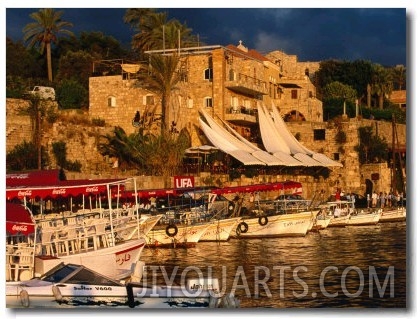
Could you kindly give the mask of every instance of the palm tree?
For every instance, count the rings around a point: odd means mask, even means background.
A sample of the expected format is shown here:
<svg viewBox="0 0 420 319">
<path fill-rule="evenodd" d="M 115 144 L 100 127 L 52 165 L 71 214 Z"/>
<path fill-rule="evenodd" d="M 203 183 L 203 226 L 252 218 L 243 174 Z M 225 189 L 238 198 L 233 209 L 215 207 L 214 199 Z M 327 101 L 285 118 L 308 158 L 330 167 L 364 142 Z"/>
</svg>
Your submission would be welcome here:
<svg viewBox="0 0 420 319">
<path fill-rule="evenodd" d="M 174 18 L 168 21 L 166 12 L 156 12 L 155 9 L 137 8 L 135 9 L 128 9 L 124 17 L 124 22 L 130 24 L 134 30 L 139 32 L 133 36 L 132 47 L 142 52 L 147 50 L 168 49 L 174 49 L 179 45 L 183 45 L 187 43 L 193 43 L 193 37 L 191 33 L 192 30 Z"/>
<path fill-rule="evenodd" d="M 384 100 L 385 96 L 389 95 L 392 91 L 393 87 L 393 81 L 392 74 L 389 69 L 387 69 L 382 66 L 376 63 L 373 68 L 372 89 L 372 93 L 378 95 L 379 105 L 379 109 L 383 109 Z"/>
<path fill-rule="evenodd" d="M 169 55 L 151 55 L 149 59 L 149 65 L 143 66 L 144 70 L 143 74 L 139 79 L 140 83 L 144 83 L 145 88 L 155 93 L 161 97 L 161 105 L 162 109 L 161 122 L 161 130 L 162 132 L 170 127 L 169 122 L 169 116 L 170 98 L 172 91 L 176 89 L 176 84 L 181 80 L 181 75 L 178 71 L 179 58 L 178 54 L 174 53 Z"/>
<path fill-rule="evenodd" d="M 65 29 L 65 28 L 74 26 L 71 22 L 61 21 L 62 11 L 54 11 L 54 9 L 46 8 L 48 9 L 41 9 L 37 12 L 31 13 L 30 17 L 36 21 L 28 24 L 23 28 L 24 36 L 23 41 L 28 43 L 28 48 L 39 47 L 39 51 L 42 55 L 46 48 L 46 54 L 48 73 L 48 79 L 51 83 L 53 81 L 52 74 L 51 49 L 51 44 L 57 42 L 58 34 L 62 33 L 69 36 L 75 36 L 71 31 Z"/>
</svg>

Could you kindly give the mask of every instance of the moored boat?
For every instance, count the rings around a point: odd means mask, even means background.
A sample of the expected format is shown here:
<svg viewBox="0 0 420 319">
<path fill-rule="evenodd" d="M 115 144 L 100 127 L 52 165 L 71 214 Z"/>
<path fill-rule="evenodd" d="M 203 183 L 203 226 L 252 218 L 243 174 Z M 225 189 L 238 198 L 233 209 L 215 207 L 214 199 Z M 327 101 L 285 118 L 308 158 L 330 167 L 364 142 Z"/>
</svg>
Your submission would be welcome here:
<svg viewBox="0 0 420 319">
<path fill-rule="evenodd" d="M 390 222 L 405 221 L 406 219 L 406 208 L 404 207 L 400 207 L 388 210 L 383 210 L 380 214 L 379 222 Z"/>
<path fill-rule="evenodd" d="M 313 211 L 306 211 L 304 212 L 289 213 L 267 216 L 262 216 L 251 218 L 244 218 L 238 225 L 233 236 L 237 238 L 252 238 L 275 237 L 305 236 L 313 224 Z"/>
<path fill-rule="evenodd" d="M 229 218 L 210 221 L 210 225 L 209 226 L 201 237 L 199 241 L 225 241 L 229 240 L 232 230 L 235 229 L 242 219 L 241 217 L 232 217 L 234 218 Z"/>
<path fill-rule="evenodd" d="M 380 213 L 376 211 L 371 212 L 362 210 L 359 212 L 353 212 L 350 216 L 348 224 L 348 226 L 359 226 L 372 225 L 376 225 L 379 221 L 380 217 Z"/>
<path fill-rule="evenodd" d="M 148 285 L 141 280 L 144 264 L 140 262 L 135 265 L 136 272 L 127 280 L 123 282 L 115 280 L 84 266 L 73 264 L 61 263 L 40 277 L 18 282 L 7 282 L 6 287 L 6 308 L 67 308 L 75 306 L 79 307 L 114 307 L 147 308 L 200 308 L 239 307 L 239 302 L 231 295 L 223 296 L 220 292 L 218 279 L 212 278 L 184 278 L 183 285 Z"/>
</svg>

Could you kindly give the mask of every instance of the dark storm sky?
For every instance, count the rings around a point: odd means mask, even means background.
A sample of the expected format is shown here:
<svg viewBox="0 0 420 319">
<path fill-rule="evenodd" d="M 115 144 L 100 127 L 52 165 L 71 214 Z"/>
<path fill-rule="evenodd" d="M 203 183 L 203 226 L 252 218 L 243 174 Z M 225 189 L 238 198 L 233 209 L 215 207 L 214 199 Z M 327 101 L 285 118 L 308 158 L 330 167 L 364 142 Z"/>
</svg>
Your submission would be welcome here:
<svg viewBox="0 0 420 319">
<path fill-rule="evenodd" d="M 290 55 L 297 55 L 299 61 L 318 61 L 330 59 L 353 60 L 362 59 L 387 66 L 406 65 L 407 53 L 407 34 L 410 34 L 410 15 L 405 8 L 393 8 L 237 8 L 171 8 L 159 10 L 168 12 L 169 18 L 174 18 L 192 28 L 194 34 L 198 34 L 201 41 L 209 45 L 237 45 L 240 39 L 246 47 L 265 53 L 275 50 L 281 50 Z M 100 31 L 107 35 L 113 36 L 124 44 L 130 43 L 133 32 L 122 20 L 127 8 L 56 8 L 54 9 L 63 11 L 62 20 L 72 22 L 74 26 L 71 30 L 77 35 L 82 31 Z M 29 17 L 30 13 L 40 10 L 37 8 L 18 8 L 6 7 L 6 36 L 16 41 L 22 40 L 22 28 L 33 20 Z"/>
</svg>

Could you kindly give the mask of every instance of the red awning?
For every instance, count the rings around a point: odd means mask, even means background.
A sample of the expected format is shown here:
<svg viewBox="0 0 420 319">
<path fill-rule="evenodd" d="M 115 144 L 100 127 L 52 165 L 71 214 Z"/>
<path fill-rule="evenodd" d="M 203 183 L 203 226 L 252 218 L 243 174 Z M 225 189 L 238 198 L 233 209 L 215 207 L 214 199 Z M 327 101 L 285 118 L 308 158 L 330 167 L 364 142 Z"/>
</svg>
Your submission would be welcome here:
<svg viewBox="0 0 420 319">
<path fill-rule="evenodd" d="M 48 187 L 14 188 L 6 189 L 6 197 L 9 201 L 14 198 L 33 198 L 37 197 L 44 198 L 51 198 L 86 195 L 85 196 L 106 193 L 107 189 L 107 185 L 110 185 L 112 193 L 117 193 L 118 185 L 112 184 L 110 183 L 122 182 L 122 180 L 113 180 L 81 180 L 61 181 L 59 185 L 53 185 Z M 124 191 L 124 185 L 119 185 L 120 192 Z"/>
<path fill-rule="evenodd" d="M 6 202 L 6 232 L 13 235 L 20 233 L 26 235 L 30 234 L 35 232 L 35 222 L 32 217 L 32 215 L 29 210 L 22 205 L 8 202 Z"/>
<path fill-rule="evenodd" d="M 60 172 L 59 168 L 52 170 L 45 170 L 26 172 L 22 172 L 10 174 L 6 174 L 6 187 L 20 187 L 41 186 L 45 186 L 56 185 L 60 183 L 60 178 L 59 180 Z"/>
</svg>

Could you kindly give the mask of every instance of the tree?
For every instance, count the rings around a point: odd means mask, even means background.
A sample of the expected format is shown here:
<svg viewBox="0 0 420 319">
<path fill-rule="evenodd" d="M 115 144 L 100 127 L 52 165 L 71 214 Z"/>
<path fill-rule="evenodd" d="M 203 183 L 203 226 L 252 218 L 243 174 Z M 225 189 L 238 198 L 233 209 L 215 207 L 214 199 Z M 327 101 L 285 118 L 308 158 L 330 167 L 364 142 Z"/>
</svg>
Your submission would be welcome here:
<svg viewBox="0 0 420 319">
<path fill-rule="evenodd" d="M 398 90 L 402 90 L 406 88 L 406 67 L 405 69 L 404 65 L 396 65 L 392 70 L 394 86 L 394 89 Z"/>
<path fill-rule="evenodd" d="M 143 71 L 139 79 L 140 83 L 142 83 L 145 88 L 155 93 L 161 97 L 161 130 L 162 132 L 170 127 L 169 122 L 169 109 L 171 101 L 170 97 L 173 90 L 175 90 L 177 83 L 181 80 L 181 75 L 178 71 L 179 57 L 177 53 L 166 55 L 151 55 L 147 66 L 143 65 Z"/>
<path fill-rule="evenodd" d="M 65 29 L 65 28 L 74 26 L 71 22 L 61 21 L 62 11 L 56 11 L 53 9 L 48 8 L 46 9 L 41 9 L 37 12 L 31 13 L 30 17 L 36 21 L 28 24 L 23 28 L 24 36 L 24 42 L 28 44 L 28 48 L 39 47 L 39 51 L 42 55 L 46 48 L 46 54 L 48 75 L 48 79 L 51 83 L 53 80 L 52 73 L 51 50 L 52 43 L 56 43 L 58 40 L 58 34 L 62 33 L 69 36 L 75 36 L 71 31 Z"/>
<path fill-rule="evenodd" d="M 29 104 L 28 109 L 24 110 L 30 117 L 32 124 L 32 131 L 33 133 L 32 138 L 32 142 L 35 146 L 37 150 L 37 166 L 38 170 L 41 170 L 43 166 L 42 163 L 42 146 L 41 142 L 42 132 L 42 121 L 46 114 L 48 110 L 48 106 L 45 100 L 40 99 L 39 95 L 29 96 Z"/>
<path fill-rule="evenodd" d="M 379 109 L 383 109 L 385 96 L 391 94 L 393 87 L 393 80 L 391 71 L 378 64 L 375 64 L 373 69 L 372 84 L 371 88 L 372 90 L 372 94 L 377 94 L 378 98 Z"/>
<path fill-rule="evenodd" d="M 354 148 L 359 153 L 359 162 L 362 164 L 383 162 L 387 160 L 388 154 L 388 146 L 386 140 L 377 135 L 373 135 L 373 130 L 372 126 L 368 126 L 364 127 L 359 127 L 358 131 L 359 135 L 359 145 Z"/>
</svg>

